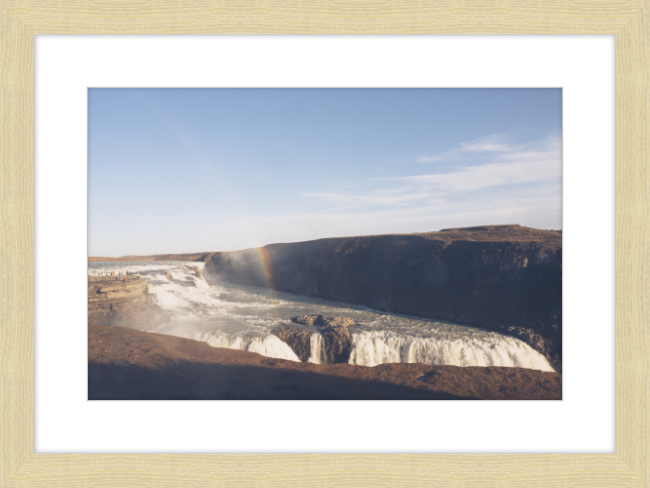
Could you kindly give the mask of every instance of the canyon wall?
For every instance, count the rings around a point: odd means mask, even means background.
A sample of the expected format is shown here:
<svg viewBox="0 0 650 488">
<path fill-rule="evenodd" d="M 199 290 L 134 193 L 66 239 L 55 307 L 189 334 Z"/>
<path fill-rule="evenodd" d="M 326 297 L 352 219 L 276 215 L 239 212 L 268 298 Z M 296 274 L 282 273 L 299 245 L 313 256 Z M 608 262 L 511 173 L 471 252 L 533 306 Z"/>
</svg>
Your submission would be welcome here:
<svg viewBox="0 0 650 488">
<path fill-rule="evenodd" d="M 418 234 L 368 236 L 320 239 L 313 241 L 272 245 L 243 251 L 216 253 L 206 256 L 206 271 L 216 279 L 237 284 L 266 287 L 302 295 L 365 305 L 381 311 L 404 314 L 482 327 L 518 337 L 546 356 L 555 365 L 561 367 L 562 345 L 562 235 L 560 231 L 547 231 L 512 225 L 508 226 L 485 226 Z"/>
</svg>

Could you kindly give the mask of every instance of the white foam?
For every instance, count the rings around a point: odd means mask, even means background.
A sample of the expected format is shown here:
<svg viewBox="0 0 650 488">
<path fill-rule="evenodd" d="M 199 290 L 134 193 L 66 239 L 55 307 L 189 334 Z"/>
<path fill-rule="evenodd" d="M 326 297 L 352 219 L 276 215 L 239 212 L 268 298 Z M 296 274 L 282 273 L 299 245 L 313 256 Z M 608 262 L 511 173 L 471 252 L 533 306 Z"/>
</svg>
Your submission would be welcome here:
<svg viewBox="0 0 650 488">
<path fill-rule="evenodd" d="M 438 365 L 477 366 L 494 366 L 517 367 L 547 371 L 554 371 L 544 356 L 520 340 L 494 333 L 488 333 L 480 337 L 471 336 L 451 339 L 416 336 L 407 336 L 394 334 L 388 331 L 366 331 L 352 335 L 352 348 L 349 364 L 372 366 L 387 363 L 420 363 Z"/>
<path fill-rule="evenodd" d="M 311 335 L 310 340 L 310 356 L 308 360 L 309 362 L 317 364 L 321 364 L 325 362 L 324 351 L 324 347 L 322 335 L 317 332 Z"/>
<path fill-rule="evenodd" d="M 260 336 L 252 336 L 244 334 L 229 334 L 218 331 L 199 331 L 187 329 L 170 331 L 168 334 L 200 341 L 205 342 L 214 347 L 235 349 L 258 353 L 264 356 L 300 362 L 300 360 L 290 347 L 284 342 L 274 335 Z"/>
</svg>

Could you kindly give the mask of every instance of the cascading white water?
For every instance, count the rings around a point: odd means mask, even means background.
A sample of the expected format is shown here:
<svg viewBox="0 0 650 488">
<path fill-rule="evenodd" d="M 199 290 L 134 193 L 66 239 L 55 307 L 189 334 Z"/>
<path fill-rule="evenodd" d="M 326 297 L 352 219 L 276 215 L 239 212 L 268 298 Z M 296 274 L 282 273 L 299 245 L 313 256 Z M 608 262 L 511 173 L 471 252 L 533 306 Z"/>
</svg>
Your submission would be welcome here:
<svg viewBox="0 0 650 488">
<path fill-rule="evenodd" d="M 296 361 L 300 360 L 289 346 L 269 332 L 280 323 L 272 317 L 273 300 L 252 295 L 241 300 L 228 300 L 233 291 L 219 285 L 211 285 L 202 275 L 204 263 L 166 261 L 162 262 L 89 262 L 89 274 L 100 274 L 111 271 L 127 272 L 132 275 L 137 274 L 148 280 L 148 292 L 156 294 L 156 303 L 165 313 L 164 321 L 150 329 L 137 324 L 130 324 L 132 327 L 152 332 L 202 341 L 213 346 L 255 352 L 265 356 Z"/>
<path fill-rule="evenodd" d="M 321 364 L 325 362 L 324 345 L 322 335 L 319 333 L 313 333 L 310 338 L 310 353 L 309 362 L 317 364 Z"/>
<path fill-rule="evenodd" d="M 362 306 L 330 301 L 260 288 L 208 282 L 203 274 L 204 263 L 165 261 L 150 262 L 89 262 L 89 274 L 97 274 L 113 270 L 139 274 L 148 280 L 149 290 L 157 295 L 157 303 L 165 313 L 164 320 L 152 328 L 143 330 L 202 341 L 214 346 L 255 352 L 265 356 L 298 361 L 299 359 L 289 346 L 271 332 L 280 325 L 291 325 L 290 317 L 307 314 L 342 315 L 354 319 L 359 325 L 351 328 L 352 348 L 349 364 L 369 366 L 392 362 L 407 363 L 445 364 L 463 366 L 512 366 L 549 371 L 554 370 L 542 355 L 518 339 L 493 332 L 441 322 L 378 312 Z M 325 362 L 323 337 L 315 331 L 310 339 L 311 349 L 309 361 L 318 364 Z M 135 328 L 142 329 L 141 324 L 130 324 Z"/>
<path fill-rule="evenodd" d="M 548 371 L 554 371 L 542 355 L 520 340 L 495 333 L 488 333 L 481 337 L 464 337 L 445 340 L 429 337 L 396 335 L 387 331 L 366 331 L 352 335 L 352 349 L 349 363 L 370 366 L 388 363 L 420 363 L 442 365 L 471 366 L 497 366 L 518 367 Z"/>
<path fill-rule="evenodd" d="M 301 361 L 290 347 L 284 342 L 274 335 L 260 336 L 255 336 L 235 334 L 229 334 L 216 330 L 199 332 L 189 329 L 176 329 L 173 335 L 188 338 L 205 342 L 215 347 L 243 350 L 260 354 L 264 356 L 295 361 Z"/>
</svg>

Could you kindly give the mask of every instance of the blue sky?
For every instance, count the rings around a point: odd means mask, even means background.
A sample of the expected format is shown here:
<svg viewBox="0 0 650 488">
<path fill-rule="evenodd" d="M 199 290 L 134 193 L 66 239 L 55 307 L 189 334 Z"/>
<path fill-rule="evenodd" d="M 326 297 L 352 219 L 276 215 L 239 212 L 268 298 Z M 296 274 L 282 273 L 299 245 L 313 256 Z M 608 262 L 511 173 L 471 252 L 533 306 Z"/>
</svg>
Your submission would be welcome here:
<svg viewBox="0 0 650 488">
<path fill-rule="evenodd" d="M 337 236 L 422 232 L 473 225 L 514 223 L 539 228 L 562 228 L 561 89 L 89 89 L 89 256 L 103 256 L 237 250 L 278 242 L 290 242 Z"/>
</svg>

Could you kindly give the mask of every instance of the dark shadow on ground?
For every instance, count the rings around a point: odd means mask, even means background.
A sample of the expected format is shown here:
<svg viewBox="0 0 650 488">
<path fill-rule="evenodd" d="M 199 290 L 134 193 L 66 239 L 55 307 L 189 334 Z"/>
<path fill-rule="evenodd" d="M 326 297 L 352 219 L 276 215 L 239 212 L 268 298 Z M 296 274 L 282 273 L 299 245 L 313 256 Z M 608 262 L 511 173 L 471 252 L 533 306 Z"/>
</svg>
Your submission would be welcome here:
<svg viewBox="0 0 650 488">
<path fill-rule="evenodd" d="M 470 399 L 443 392 L 437 392 L 373 380 L 359 380 L 310 372 L 245 365 L 231 365 L 196 363 L 183 361 L 154 368 L 149 368 L 131 364 L 88 363 L 88 400 L 353 400 L 451 400 Z"/>
</svg>

